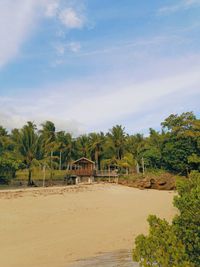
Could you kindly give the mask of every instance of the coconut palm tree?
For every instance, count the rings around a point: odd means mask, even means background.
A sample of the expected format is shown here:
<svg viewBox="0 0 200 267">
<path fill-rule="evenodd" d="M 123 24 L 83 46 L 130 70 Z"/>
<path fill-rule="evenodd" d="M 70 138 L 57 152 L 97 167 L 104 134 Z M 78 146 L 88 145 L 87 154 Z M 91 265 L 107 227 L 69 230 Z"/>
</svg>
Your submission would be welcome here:
<svg viewBox="0 0 200 267">
<path fill-rule="evenodd" d="M 25 124 L 21 130 L 16 130 L 13 133 L 12 137 L 15 143 L 19 153 L 21 155 L 22 159 L 28 170 L 28 186 L 33 185 L 32 176 L 32 169 L 34 165 L 36 165 L 41 158 L 42 157 L 41 148 L 41 139 L 37 132 L 37 129 L 35 124 L 29 121 L 26 125 Z"/>
<path fill-rule="evenodd" d="M 50 121 L 47 121 L 40 126 L 42 126 L 42 130 L 41 128 L 40 133 L 42 137 L 44 146 L 48 145 L 50 143 L 55 142 L 56 138 L 56 129 L 54 123 Z"/>
<path fill-rule="evenodd" d="M 95 160 L 97 168 L 100 169 L 100 156 L 103 150 L 103 146 L 105 142 L 105 137 L 103 133 L 102 132 L 100 133 L 91 133 L 89 136 L 89 150 L 91 154 L 91 158 Z"/>
<path fill-rule="evenodd" d="M 107 135 L 111 146 L 112 146 L 115 152 L 115 155 L 117 160 L 121 160 L 124 154 L 126 144 L 126 140 L 127 136 L 125 132 L 125 128 L 120 125 L 116 125 L 111 129 Z"/>
<path fill-rule="evenodd" d="M 81 136 L 77 138 L 76 142 L 77 148 L 80 154 L 80 156 L 85 157 L 89 157 L 89 139 L 87 135 L 81 135 Z"/>
<path fill-rule="evenodd" d="M 65 131 L 59 131 L 61 132 L 57 132 L 56 137 L 56 142 L 58 143 L 59 149 L 58 147 L 60 158 L 60 169 L 62 169 L 63 164 L 65 165 L 67 164 L 69 170 L 69 165 L 72 160 L 74 159 L 76 151 L 75 144 L 74 140 L 73 139 L 71 134 L 69 133 L 63 132 Z"/>
<path fill-rule="evenodd" d="M 51 172 L 51 180 L 53 175 L 52 172 L 54 166 L 55 160 L 57 160 L 58 157 L 53 155 L 54 152 L 58 149 L 58 145 L 56 142 L 56 129 L 54 123 L 50 121 L 46 121 L 42 125 L 41 124 L 42 128 L 40 131 L 40 135 L 42 140 L 42 144 L 43 156 L 47 162 L 49 162 L 48 166 L 49 165 Z"/>
</svg>

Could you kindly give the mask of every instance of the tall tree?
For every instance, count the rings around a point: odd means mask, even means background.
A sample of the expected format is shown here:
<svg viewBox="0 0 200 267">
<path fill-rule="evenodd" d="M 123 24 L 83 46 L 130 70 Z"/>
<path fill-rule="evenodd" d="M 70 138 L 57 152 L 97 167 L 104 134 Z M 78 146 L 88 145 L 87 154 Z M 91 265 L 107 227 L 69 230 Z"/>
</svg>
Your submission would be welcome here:
<svg viewBox="0 0 200 267">
<path fill-rule="evenodd" d="M 21 162 L 17 153 L 15 153 L 14 149 L 14 145 L 6 129 L 0 126 L 0 183 L 9 183 L 11 180 L 15 175 L 15 173 L 20 166 Z"/>
<path fill-rule="evenodd" d="M 71 134 L 69 133 L 63 132 L 65 131 L 61 131 L 57 133 L 56 138 L 56 142 L 57 142 L 59 147 L 58 149 L 62 156 L 61 161 L 63 166 L 67 167 L 69 170 L 69 166 L 71 162 L 75 157 L 76 159 L 76 151 L 75 142 Z"/>
<path fill-rule="evenodd" d="M 15 131 L 15 134 L 14 139 L 16 143 L 16 146 L 28 170 L 28 185 L 32 185 L 33 184 L 32 177 L 32 168 L 41 157 L 41 139 L 37 133 L 37 129 L 35 124 L 31 122 L 27 122 L 19 132 Z"/>
<path fill-rule="evenodd" d="M 165 120 L 161 125 L 163 126 L 163 130 L 166 133 L 162 151 L 162 156 L 164 163 L 165 168 L 171 171 L 178 172 L 183 174 L 187 174 L 193 168 L 191 155 L 196 155 L 196 158 L 199 157 L 198 141 L 200 137 L 200 125 L 199 120 L 196 119 L 195 115 L 191 112 L 187 112 L 180 115 L 171 115 L 167 118 Z M 195 159 L 195 157 L 192 158 Z"/>
<path fill-rule="evenodd" d="M 51 172 L 51 180 L 53 175 L 52 172 L 54 165 L 54 164 L 57 159 L 57 157 L 52 154 L 56 151 L 57 147 L 58 149 L 58 145 L 56 142 L 56 128 L 53 122 L 49 121 L 46 121 L 46 122 L 42 124 L 42 129 L 40 130 L 40 134 L 42 142 L 42 146 L 45 162 L 50 168 Z"/>
<path fill-rule="evenodd" d="M 105 137 L 103 133 L 102 132 L 100 133 L 91 133 L 89 136 L 89 150 L 91 154 L 91 157 L 96 163 L 97 168 L 100 169 L 100 157 L 103 150 L 103 146 L 105 142 Z"/>
<path fill-rule="evenodd" d="M 81 157 L 89 157 L 89 139 L 87 135 L 85 134 L 86 135 L 81 135 L 81 136 L 77 138 L 77 148 L 79 151 Z"/>
<path fill-rule="evenodd" d="M 120 125 L 116 125 L 111 129 L 107 135 L 110 141 L 110 145 L 114 148 L 115 152 L 115 155 L 118 160 L 121 160 L 124 154 L 126 142 L 126 138 L 127 136 L 125 132 L 125 128 Z"/>
</svg>

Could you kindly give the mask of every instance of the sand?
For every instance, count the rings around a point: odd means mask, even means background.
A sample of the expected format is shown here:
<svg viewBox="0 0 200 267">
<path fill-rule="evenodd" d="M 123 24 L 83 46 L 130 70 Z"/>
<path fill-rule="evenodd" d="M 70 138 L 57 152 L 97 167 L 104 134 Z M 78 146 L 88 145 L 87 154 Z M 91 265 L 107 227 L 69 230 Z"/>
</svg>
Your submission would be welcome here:
<svg viewBox="0 0 200 267">
<path fill-rule="evenodd" d="M 67 267 L 72 261 L 80 259 L 94 256 L 99 253 L 108 252 L 123 249 L 131 249 L 133 246 L 134 238 L 141 233 L 147 233 L 148 227 L 146 219 L 149 214 L 155 214 L 170 221 L 176 212 L 172 204 L 174 192 L 150 190 L 141 190 L 118 185 L 104 184 L 95 184 L 70 187 L 62 187 L 39 189 L 13 190 L 0 192 L 0 266 L 5 267 Z"/>
</svg>

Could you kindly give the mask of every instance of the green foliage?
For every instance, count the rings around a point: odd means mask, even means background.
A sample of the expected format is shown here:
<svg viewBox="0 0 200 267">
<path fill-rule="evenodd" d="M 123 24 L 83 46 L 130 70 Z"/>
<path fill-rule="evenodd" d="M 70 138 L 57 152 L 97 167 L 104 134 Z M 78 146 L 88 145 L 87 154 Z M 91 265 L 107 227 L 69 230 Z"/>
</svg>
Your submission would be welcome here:
<svg viewBox="0 0 200 267">
<path fill-rule="evenodd" d="M 163 169 L 165 171 L 188 176 L 192 170 L 200 170 L 200 122 L 192 112 L 187 112 L 180 115 L 172 114 L 162 122 L 162 131 L 158 132 L 150 127 L 149 136 L 145 137 L 141 134 L 128 135 L 123 126 L 117 125 L 111 128 L 108 133 L 93 133 L 85 134 L 75 138 L 70 133 L 63 131 L 57 132 L 53 122 L 47 121 L 42 124 L 39 131 L 34 123 L 29 122 L 20 129 L 13 129 L 10 134 L 0 125 L 0 156 L 9 155 L 18 160 L 21 160 L 29 172 L 28 178 L 30 184 L 32 172 L 35 166 L 46 167 L 52 171 L 56 169 L 63 170 L 69 170 L 72 162 L 81 157 L 86 157 L 94 161 L 98 169 L 105 168 L 118 169 L 118 173 L 124 174 L 142 171 L 142 166 L 146 171 L 154 169 Z"/>
<path fill-rule="evenodd" d="M 200 266 L 200 173 L 196 172 L 193 172 L 188 180 L 180 181 L 177 184 L 177 189 L 179 194 L 174 200 L 174 204 L 178 209 L 180 214 L 174 218 L 173 224 L 176 230 L 177 235 L 182 242 L 185 246 L 187 254 L 188 254 L 189 258 L 196 266 Z"/>
<path fill-rule="evenodd" d="M 179 213 L 173 220 L 171 226 L 166 220 L 162 220 L 154 216 L 150 216 L 148 220 L 150 228 L 148 236 L 141 235 L 136 238 L 135 245 L 133 252 L 133 259 L 139 262 L 141 266 L 146 267 L 154 266 L 175 267 L 188 267 L 192 266 L 196 267 L 200 266 L 200 173 L 192 173 L 189 179 L 180 180 L 177 185 L 178 195 L 174 199 L 174 205 L 179 209 Z"/>
<path fill-rule="evenodd" d="M 26 167 L 29 171 L 28 180 L 28 184 L 32 186 L 32 169 L 38 162 L 42 155 L 41 150 L 42 146 L 41 139 L 37 134 L 36 130 L 37 130 L 36 126 L 31 122 L 29 122 L 19 131 L 15 131 L 12 136 L 13 140 L 15 143 L 18 154 L 19 152 L 19 157 L 21 157 Z"/>
<path fill-rule="evenodd" d="M 190 164 L 188 161 L 188 157 L 193 154 L 196 150 L 194 142 L 191 137 L 182 137 L 174 136 L 174 134 L 164 141 L 162 154 L 164 163 L 164 165 L 168 170 L 173 171 L 178 173 L 187 174 L 187 170 L 190 170 Z"/>
<path fill-rule="evenodd" d="M 180 115 L 180 116 L 176 114 L 175 115 L 173 114 L 169 116 L 169 117 L 165 119 L 165 121 L 160 124 L 163 126 L 163 129 L 168 129 L 169 131 L 176 132 L 182 132 L 186 130 L 191 130 L 193 126 L 193 122 L 196 120 L 196 116 L 192 113 L 194 112 L 185 112 Z"/>
<path fill-rule="evenodd" d="M 81 136 L 77 138 L 77 149 L 79 152 L 79 156 L 82 157 L 89 157 L 89 137 L 86 135 L 81 135 Z"/>
<path fill-rule="evenodd" d="M 0 184 L 4 184 L 4 183 L 8 184 L 9 183 L 11 179 L 15 177 L 15 174 L 20 165 L 20 162 L 13 159 L 12 158 L 4 157 L 1 156 L 0 159 Z"/>
<path fill-rule="evenodd" d="M 89 151 L 91 155 L 92 160 L 96 162 L 96 165 L 99 170 L 101 166 L 101 162 L 100 162 L 103 152 L 103 147 L 105 142 L 105 138 L 104 133 L 100 132 L 102 133 L 93 133 L 89 134 L 88 146 L 89 150 Z"/>
<path fill-rule="evenodd" d="M 199 170 L 200 172 L 200 156 L 198 154 L 194 153 L 192 153 L 192 154 L 188 156 L 188 162 L 193 170 Z"/>
<path fill-rule="evenodd" d="M 166 132 L 162 148 L 162 154 L 164 165 L 164 167 L 170 171 L 179 172 L 185 174 L 187 174 L 190 170 L 199 168 L 199 165 L 192 161 L 191 155 L 195 154 L 198 158 L 200 155 L 199 147 L 200 129 L 200 120 L 197 120 L 195 116 L 192 112 L 187 112 L 180 115 L 181 116 L 175 115 L 171 115 L 162 123 L 163 129 Z"/>
<path fill-rule="evenodd" d="M 173 227 L 165 220 L 161 220 L 155 216 L 149 216 L 148 220 L 150 228 L 149 233 L 147 237 L 143 235 L 138 236 L 135 241 L 136 247 L 133 252 L 133 260 L 139 262 L 140 266 L 147 267 L 161 266 L 164 267 L 188 267 L 193 265 L 189 263 L 187 259 L 187 255 L 185 252 L 185 248 L 181 241 L 175 235 Z"/>
<path fill-rule="evenodd" d="M 46 182 L 51 181 L 52 177 L 53 179 L 53 181 L 60 180 L 58 181 L 62 181 L 66 175 L 67 171 L 65 170 L 55 170 L 55 169 L 51 172 L 52 171 L 48 168 L 45 173 L 46 173 L 46 177 L 45 178 Z M 42 181 L 43 179 L 44 173 L 42 169 L 38 168 L 34 168 L 32 171 L 32 178 L 36 183 L 37 185 L 37 181 Z M 26 169 L 22 170 L 18 170 L 15 175 L 15 180 L 18 181 L 26 181 L 28 176 L 28 170 Z M 52 175 L 53 177 L 50 176 Z"/>
<path fill-rule="evenodd" d="M 125 147 L 126 141 L 126 137 L 127 137 L 125 132 L 125 128 L 120 125 L 116 125 L 111 129 L 107 135 L 108 137 L 108 142 L 109 142 L 111 147 L 112 147 L 115 154 L 116 159 L 121 160 L 124 154 Z"/>
<path fill-rule="evenodd" d="M 0 136 L 7 136 L 8 133 L 7 133 L 6 129 L 1 126 L 0 127 Z"/>
</svg>

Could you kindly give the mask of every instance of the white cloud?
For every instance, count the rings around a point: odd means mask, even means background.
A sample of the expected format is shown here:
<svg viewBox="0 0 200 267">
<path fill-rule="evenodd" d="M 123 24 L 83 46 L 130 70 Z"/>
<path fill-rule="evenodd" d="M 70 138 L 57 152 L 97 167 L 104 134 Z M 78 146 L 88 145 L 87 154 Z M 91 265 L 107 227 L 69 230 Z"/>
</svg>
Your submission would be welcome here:
<svg viewBox="0 0 200 267">
<path fill-rule="evenodd" d="M 75 135 L 79 135 L 84 132 L 84 125 L 79 122 L 75 119 L 69 119 L 66 117 L 58 117 L 55 119 L 56 112 L 55 107 L 59 110 L 59 106 L 53 104 L 53 100 L 50 96 L 49 99 L 39 99 L 39 95 L 35 95 L 35 97 L 37 104 L 34 103 L 33 99 L 27 99 L 26 97 L 14 98 L 8 98 L 0 97 L 0 103 L 1 107 L 0 114 L 0 125 L 4 125 L 8 129 L 19 128 L 24 125 L 28 121 L 33 121 L 37 124 L 38 128 L 41 124 L 41 123 L 47 120 L 50 120 L 55 122 L 57 130 L 65 130 L 74 134 Z M 51 108 L 53 112 L 47 112 L 46 108 Z M 61 108 L 63 109 L 63 105 Z"/>
<path fill-rule="evenodd" d="M 166 15 L 174 13 L 181 10 L 186 10 L 192 8 L 193 8 L 200 5 L 200 0 L 184 0 L 176 4 L 167 6 L 164 6 L 159 9 L 157 13 L 159 15 Z"/>
<path fill-rule="evenodd" d="M 61 63 L 58 64 L 64 63 L 64 57 L 66 54 L 66 53 L 70 51 L 71 52 L 75 53 L 79 52 L 81 48 L 81 44 L 78 42 L 71 42 L 64 44 L 66 43 L 59 43 L 55 44 L 55 47 L 54 45 L 57 55 L 58 57 L 59 55 L 59 59 L 56 60 Z"/>
<path fill-rule="evenodd" d="M 77 13 L 74 9 L 70 7 L 71 8 L 67 8 L 61 11 L 59 15 L 59 18 L 62 24 L 66 27 L 70 29 L 74 29 L 77 28 L 79 29 L 83 27 L 85 22 L 84 17 L 80 14 Z"/>
<path fill-rule="evenodd" d="M 200 93 L 200 77 L 199 75 L 200 69 L 199 65 L 194 68 L 188 66 L 174 75 L 174 69 L 168 77 L 162 78 L 155 74 L 152 80 L 133 82 L 124 79 L 122 84 L 114 77 L 110 77 L 110 81 L 103 80 L 95 78 L 90 80 L 81 80 L 77 82 L 51 85 L 45 88 L 40 88 L 40 93 L 32 93 L 31 98 L 28 92 L 19 98 L 18 97 L 6 98 L 0 98 L 0 103 L 3 112 L 0 115 L 0 120 L 3 125 L 9 128 L 19 127 L 29 120 L 35 121 L 38 125 L 43 121 L 52 119 L 60 129 L 68 130 L 77 134 L 90 130 L 97 130 L 109 128 L 114 124 L 126 121 L 128 117 L 137 117 L 140 119 L 129 121 L 132 126 L 131 130 L 142 130 L 147 129 L 152 126 L 159 125 L 161 117 L 165 116 L 171 112 L 176 112 L 182 109 L 182 104 L 192 97 L 197 97 Z M 186 106 L 196 108 L 191 103 Z M 120 75 L 120 81 L 123 77 Z M 101 89 L 103 85 L 103 92 Z"/>
<path fill-rule="evenodd" d="M 75 53 L 79 52 L 81 48 L 81 44 L 78 42 L 70 42 L 68 45 L 69 50 L 70 50 Z"/>
<path fill-rule="evenodd" d="M 142 82 L 130 85 L 130 83 L 120 88 L 114 83 L 113 85 L 116 88 L 114 92 L 106 92 L 108 93 L 97 97 L 96 96 L 84 98 L 79 102 L 74 104 L 67 113 L 69 117 L 75 117 L 78 110 L 80 110 L 79 119 L 88 125 L 92 124 L 93 125 L 98 126 L 98 124 L 102 124 L 106 121 L 113 121 L 117 118 L 122 118 L 133 113 L 140 112 L 144 110 L 148 109 L 148 105 L 155 103 L 161 98 L 165 99 L 168 95 L 172 95 L 176 92 L 181 92 L 182 90 L 186 90 L 186 88 L 191 88 L 190 94 L 193 89 L 198 93 L 200 84 L 199 70 L 195 72 L 186 73 L 166 79 L 156 80 L 151 81 L 147 82 Z M 194 88 L 194 84 L 199 86 Z"/>
<path fill-rule="evenodd" d="M 58 56 L 63 56 L 65 53 L 66 46 L 64 44 L 60 43 L 59 43 L 55 45 L 55 48 Z"/>
<path fill-rule="evenodd" d="M 46 1 L 45 6 L 46 7 L 45 14 L 48 17 L 55 17 L 57 14 L 59 7 L 59 0 L 49 0 L 51 1 Z"/>
<path fill-rule="evenodd" d="M 31 35 L 39 20 L 45 17 L 53 18 L 56 17 L 65 27 L 69 29 L 82 28 L 85 23 L 85 18 L 82 13 L 77 11 L 73 8 L 67 8 L 62 10 L 62 5 L 60 0 L 15 0 L 17 1 L 9 0 L 0 0 L 0 68 L 10 62 L 20 54 L 21 48 L 24 43 Z M 71 51 L 79 50 L 79 47 L 75 43 L 71 45 Z"/>
<path fill-rule="evenodd" d="M 36 7 L 36 0 L 25 0 L 27 1 L 21 0 L 16 1 L 8 0 L 1 0 L 0 3 L 0 61 L 0 67 L 11 61 L 13 58 L 17 56 L 20 51 L 20 47 L 29 35 L 34 25 L 33 21 L 36 17 L 35 9 Z"/>
</svg>

